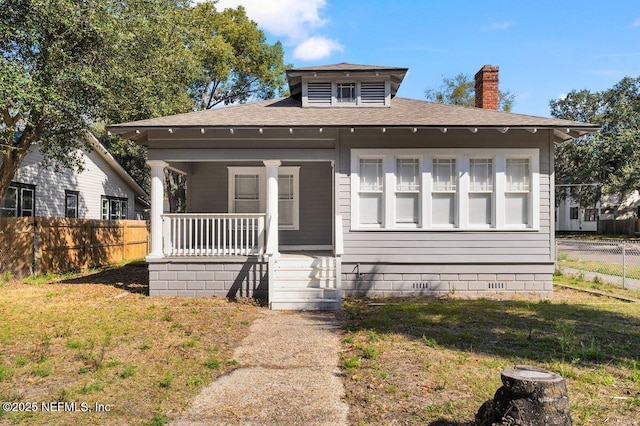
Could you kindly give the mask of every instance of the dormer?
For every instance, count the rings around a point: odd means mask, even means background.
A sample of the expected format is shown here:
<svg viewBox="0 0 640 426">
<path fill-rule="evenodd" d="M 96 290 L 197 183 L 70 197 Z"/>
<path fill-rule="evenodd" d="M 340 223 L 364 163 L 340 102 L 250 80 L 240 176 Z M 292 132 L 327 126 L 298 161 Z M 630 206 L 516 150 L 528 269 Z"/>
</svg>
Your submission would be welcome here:
<svg viewBox="0 0 640 426">
<path fill-rule="evenodd" d="M 408 69 L 404 68 L 375 66 L 341 63 L 333 65 L 291 69 L 286 72 L 290 90 L 291 96 L 301 98 L 302 107 L 390 107 L 392 99 L 395 95 Z"/>
</svg>

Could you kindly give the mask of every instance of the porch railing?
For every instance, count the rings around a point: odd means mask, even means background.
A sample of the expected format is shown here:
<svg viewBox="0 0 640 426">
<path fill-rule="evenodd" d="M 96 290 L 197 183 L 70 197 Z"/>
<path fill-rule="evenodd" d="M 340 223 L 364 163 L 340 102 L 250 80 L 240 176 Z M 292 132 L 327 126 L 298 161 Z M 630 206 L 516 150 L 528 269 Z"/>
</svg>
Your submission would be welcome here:
<svg viewBox="0 0 640 426">
<path fill-rule="evenodd" d="M 163 224 L 163 252 L 165 256 L 223 256 L 246 255 L 263 255 L 265 250 L 265 220 L 266 214 L 196 214 L 186 213 L 184 214 L 166 214 L 162 216 Z"/>
</svg>

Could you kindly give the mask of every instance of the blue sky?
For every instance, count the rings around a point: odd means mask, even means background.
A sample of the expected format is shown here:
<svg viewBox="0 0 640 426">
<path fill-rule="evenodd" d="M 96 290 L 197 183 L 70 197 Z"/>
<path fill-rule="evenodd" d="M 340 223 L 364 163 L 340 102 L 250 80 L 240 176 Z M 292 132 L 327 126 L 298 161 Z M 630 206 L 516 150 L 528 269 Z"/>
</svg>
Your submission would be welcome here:
<svg viewBox="0 0 640 426">
<path fill-rule="evenodd" d="M 283 43 L 286 61 L 298 67 L 346 62 L 364 64 L 407 67 L 409 71 L 399 91 L 398 96 L 424 100 L 424 89 L 441 87 L 443 78 L 463 73 L 471 76 L 485 64 L 500 66 L 500 88 L 517 94 L 513 112 L 549 117 L 549 102 L 575 89 L 601 90 L 611 87 L 625 76 L 640 77 L 640 0 L 576 1 L 485 0 L 481 1 L 427 0 L 218 0 L 218 8 L 244 5 L 250 18 L 256 21 L 271 42 L 279 40 Z"/>
</svg>

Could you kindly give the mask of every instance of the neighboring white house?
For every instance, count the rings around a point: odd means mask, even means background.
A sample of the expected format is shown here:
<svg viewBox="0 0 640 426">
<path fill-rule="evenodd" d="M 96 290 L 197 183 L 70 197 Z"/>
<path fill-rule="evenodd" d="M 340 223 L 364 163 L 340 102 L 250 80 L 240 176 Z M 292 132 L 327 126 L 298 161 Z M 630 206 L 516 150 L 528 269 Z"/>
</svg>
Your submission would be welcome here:
<svg viewBox="0 0 640 426">
<path fill-rule="evenodd" d="M 31 147 L 15 174 L 14 179 L 0 206 L 0 217 L 34 216 L 113 220 L 120 219 L 142 219 L 148 206 L 141 198 L 146 193 L 117 162 L 100 142 L 91 134 L 87 134 L 87 139 L 93 150 L 89 152 L 81 150 L 84 163 L 84 171 L 77 173 L 67 169 L 56 173 L 53 169 L 42 169 L 41 164 L 43 157 L 36 144 Z"/>
<path fill-rule="evenodd" d="M 597 232 L 597 220 L 616 220 L 629 219 L 635 217 L 639 217 L 640 201 L 640 194 L 636 189 L 622 202 L 619 201 L 619 196 L 613 195 L 604 195 L 600 201 L 594 206 L 583 207 L 575 200 L 569 194 L 566 199 L 559 201 L 556 207 L 556 220 L 555 227 L 556 231 Z"/>
</svg>

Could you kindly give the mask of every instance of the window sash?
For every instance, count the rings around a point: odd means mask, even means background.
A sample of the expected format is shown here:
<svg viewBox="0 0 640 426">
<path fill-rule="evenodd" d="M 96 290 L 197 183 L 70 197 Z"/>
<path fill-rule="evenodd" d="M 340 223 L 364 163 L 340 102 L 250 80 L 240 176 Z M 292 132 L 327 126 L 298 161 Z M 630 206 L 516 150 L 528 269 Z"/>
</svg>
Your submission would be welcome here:
<svg viewBox="0 0 640 426">
<path fill-rule="evenodd" d="M 493 160 L 485 158 L 473 158 L 469 160 L 469 169 L 470 183 L 469 192 L 493 192 Z"/>
<path fill-rule="evenodd" d="M 528 192 L 530 188 L 530 167 L 528 158 L 507 158 L 506 163 L 506 191 L 511 192 L 521 191 L 524 192 Z"/>
<path fill-rule="evenodd" d="M 128 200 L 121 198 L 109 196 L 103 196 L 101 203 L 101 216 L 103 220 L 123 220 L 127 219 L 128 215 Z"/>
<path fill-rule="evenodd" d="M 419 224 L 419 193 L 396 193 L 396 224 Z"/>
<path fill-rule="evenodd" d="M 363 192 L 382 191 L 384 187 L 383 178 L 383 163 L 381 158 L 367 159 L 369 158 L 361 158 L 359 171 L 360 175 L 360 191 Z"/>
<path fill-rule="evenodd" d="M 418 159 L 414 159 L 396 158 L 396 192 L 420 191 L 420 175 L 421 177 L 420 162 Z"/>
<path fill-rule="evenodd" d="M 67 192 L 65 195 L 65 217 L 70 218 L 78 218 L 78 193 L 73 193 Z"/>
<path fill-rule="evenodd" d="M 339 103 L 356 103 L 356 83 L 337 83 L 337 97 L 336 101 Z"/>
<path fill-rule="evenodd" d="M 9 217 L 16 217 L 18 214 L 18 188 L 14 186 L 10 186 L 7 191 L 2 201 L 2 216 Z"/>
<path fill-rule="evenodd" d="M 456 191 L 457 187 L 457 182 L 456 159 L 450 158 L 445 159 L 435 158 L 433 161 L 433 192 Z"/>
</svg>

